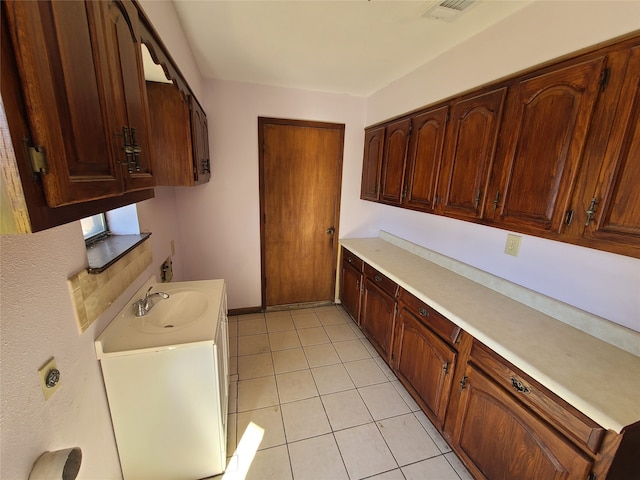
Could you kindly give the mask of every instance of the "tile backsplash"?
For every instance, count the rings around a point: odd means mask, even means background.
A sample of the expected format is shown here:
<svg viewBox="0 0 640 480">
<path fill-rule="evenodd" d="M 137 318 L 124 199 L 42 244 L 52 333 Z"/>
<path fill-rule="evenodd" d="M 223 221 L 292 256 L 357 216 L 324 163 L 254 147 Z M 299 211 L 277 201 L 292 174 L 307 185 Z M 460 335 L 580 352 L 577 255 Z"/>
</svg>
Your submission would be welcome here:
<svg viewBox="0 0 640 480">
<path fill-rule="evenodd" d="M 89 274 L 85 268 L 68 279 L 68 283 L 78 326 L 79 333 L 83 333 L 126 289 L 152 262 L 152 255 L 150 242 L 144 241 L 100 274 Z"/>
</svg>

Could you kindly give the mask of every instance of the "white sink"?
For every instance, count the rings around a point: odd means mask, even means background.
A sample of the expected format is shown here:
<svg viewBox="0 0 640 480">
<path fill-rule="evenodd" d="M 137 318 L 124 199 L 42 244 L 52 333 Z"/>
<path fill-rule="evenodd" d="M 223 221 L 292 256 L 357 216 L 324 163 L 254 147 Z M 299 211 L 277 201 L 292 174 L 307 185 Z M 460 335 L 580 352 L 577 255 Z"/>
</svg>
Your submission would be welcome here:
<svg viewBox="0 0 640 480">
<path fill-rule="evenodd" d="M 149 349 L 154 350 L 174 348 L 198 342 L 211 342 L 215 338 L 222 305 L 219 299 L 224 291 L 224 280 L 213 280 L 167 283 L 157 283 L 155 277 L 151 277 L 126 304 L 123 308 L 96 340 L 95 345 L 98 359 L 112 355 L 127 355 Z M 136 300 L 143 298 L 151 286 L 151 293 L 162 292 L 167 293 L 170 297 L 165 299 L 157 296 L 152 298 L 153 306 L 145 316 L 137 317 L 133 305 Z"/>
<path fill-rule="evenodd" d="M 169 298 L 165 299 L 156 297 L 152 299 L 153 306 L 145 316 L 136 317 L 133 322 L 134 328 L 144 333 L 159 334 L 167 334 L 171 333 L 177 329 L 183 328 L 197 322 L 207 312 L 209 304 L 208 298 L 202 291 L 191 288 L 179 288 L 177 289 L 169 289 Z M 157 287 L 162 290 L 163 285 Z"/>
</svg>

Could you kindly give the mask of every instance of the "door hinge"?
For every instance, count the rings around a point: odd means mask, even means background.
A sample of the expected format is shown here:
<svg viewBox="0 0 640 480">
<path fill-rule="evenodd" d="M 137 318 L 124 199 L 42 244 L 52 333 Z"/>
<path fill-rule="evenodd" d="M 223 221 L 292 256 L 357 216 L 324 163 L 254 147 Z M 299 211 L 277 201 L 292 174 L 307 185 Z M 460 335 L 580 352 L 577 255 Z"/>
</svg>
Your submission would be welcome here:
<svg viewBox="0 0 640 480">
<path fill-rule="evenodd" d="M 25 138 L 25 146 L 30 165 L 34 173 L 39 174 L 48 174 L 48 169 L 46 156 L 46 152 L 43 146 L 38 145 L 34 146 L 30 146 Z"/>
<path fill-rule="evenodd" d="M 592 472 L 587 476 L 587 480 L 596 480 L 597 478 L 596 474 Z"/>
<path fill-rule="evenodd" d="M 610 77 L 611 71 L 610 67 L 608 67 L 603 70 L 601 74 L 600 85 L 601 91 L 605 91 L 608 85 Z"/>
</svg>

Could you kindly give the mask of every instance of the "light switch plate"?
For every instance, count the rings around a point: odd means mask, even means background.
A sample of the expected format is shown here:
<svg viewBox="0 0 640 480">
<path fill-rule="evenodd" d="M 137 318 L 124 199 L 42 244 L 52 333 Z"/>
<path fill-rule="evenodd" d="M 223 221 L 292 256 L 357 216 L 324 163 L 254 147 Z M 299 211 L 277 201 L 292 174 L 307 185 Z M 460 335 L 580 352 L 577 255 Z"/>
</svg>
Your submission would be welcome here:
<svg viewBox="0 0 640 480">
<path fill-rule="evenodd" d="M 59 372 L 57 369 L 56 361 L 53 356 L 44 366 L 39 369 L 39 375 L 40 383 L 45 399 L 47 401 L 60 386 Z M 53 386 L 49 387 L 47 384 L 47 379 L 51 371 L 57 371 L 57 380 Z M 55 377 L 55 374 L 52 376 Z"/>
<path fill-rule="evenodd" d="M 521 236 L 516 235 L 512 234 L 508 234 L 506 243 L 504 253 L 516 257 L 518 256 L 521 243 Z"/>
</svg>

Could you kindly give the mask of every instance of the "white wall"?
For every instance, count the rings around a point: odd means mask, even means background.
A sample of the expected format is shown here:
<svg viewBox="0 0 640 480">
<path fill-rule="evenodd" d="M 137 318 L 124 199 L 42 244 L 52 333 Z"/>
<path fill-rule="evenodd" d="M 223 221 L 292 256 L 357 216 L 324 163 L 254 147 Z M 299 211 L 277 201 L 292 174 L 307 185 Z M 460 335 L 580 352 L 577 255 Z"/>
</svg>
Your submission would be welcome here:
<svg viewBox="0 0 640 480">
<path fill-rule="evenodd" d="M 369 211 L 374 211 L 372 223 L 365 228 L 353 229 L 353 235 L 369 235 L 373 230 L 383 229 L 426 247 L 633 329 L 640 330 L 640 260 L 524 235 L 519 257 L 513 258 L 503 253 L 507 232 L 501 230 L 449 219 L 372 204 Z M 640 28 L 640 5 L 636 2 L 597 1 L 593 2 L 572 1 L 535 2 L 513 15 L 510 19 L 473 38 L 390 85 L 368 98 L 367 125 L 375 123 L 537 64 Z"/>
<path fill-rule="evenodd" d="M 345 131 L 342 210 L 352 216 L 362 210 L 362 221 L 366 221 L 366 212 L 359 196 L 365 105 L 364 98 L 222 81 L 207 81 L 205 85 L 204 107 L 208 117 L 212 163 L 212 179 L 208 184 L 192 188 L 176 188 L 186 272 L 190 279 L 225 278 L 228 284 L 229 309 L 261 306 L 258 147 L 258 116 L 345 123 Z M 343 224 L 345 213 L 341 214 Z"/>
</svg>

